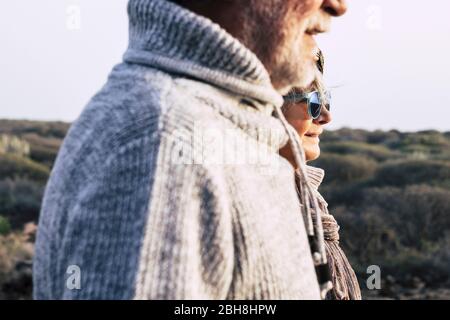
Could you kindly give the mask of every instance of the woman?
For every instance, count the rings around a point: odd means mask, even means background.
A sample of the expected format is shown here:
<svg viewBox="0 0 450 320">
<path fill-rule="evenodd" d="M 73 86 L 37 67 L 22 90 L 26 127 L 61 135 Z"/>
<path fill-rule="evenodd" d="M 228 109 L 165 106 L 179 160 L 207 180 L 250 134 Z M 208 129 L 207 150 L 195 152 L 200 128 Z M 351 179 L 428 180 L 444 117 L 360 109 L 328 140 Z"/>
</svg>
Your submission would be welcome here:
<svg viewBox="0 0 450 320">
<path fill-rule="evenodd" d="M 327 204 L 318 191 L 324 176 L 324 170 L 306 165 L 304 171 L 310 187 L 314 190 L 311 194 L 317 199 L 307 199 L 311 195 L 302 192 L 302 177 L 301 172 L 293 153 L 292 148 L 289 144 L 280 150 L 280 154 L 290 162 L 296 169 L 297 190 L 302 204 L 306 203 L 313 207 L 316 202 L 319 208 L 312 216 L 310 223 L 312 232 L 324 239 L 324 247 L 326 254 L 326 261 L 321 264 L 320 259 L 315 259 L 317 272 L 323 296 L 329 299 L 342 300 L 361 299 L 361 294 L 355 274 L 346 257 L 339 245 L 339 227 L 333 216 L 328 213 Z M 321 73 L 318 72 L 317 79 L 309 91 L 303 92 L 296 90 L 285 97 L 285 103 L 282 109 L 283 114 L 289 124 L 294 128 L 300 139 L 303 152 L 306 162 L 317 159 L 320 155 L 319 138 L 323 131 L 323 127 L 331 121 L 330 106 L 330 96 L 324 89 L 321 79 Z M 320 241 L 311 237 L 313 257 L 315 253 L 319 252 Z M 320 54 L 318 67 L 322 73 L 323 60 Z M 308 217 L 304 217 L 308 229 Z M 321 219 L 317 220 L 316 215 L 320 215 Z"/>
</svg>

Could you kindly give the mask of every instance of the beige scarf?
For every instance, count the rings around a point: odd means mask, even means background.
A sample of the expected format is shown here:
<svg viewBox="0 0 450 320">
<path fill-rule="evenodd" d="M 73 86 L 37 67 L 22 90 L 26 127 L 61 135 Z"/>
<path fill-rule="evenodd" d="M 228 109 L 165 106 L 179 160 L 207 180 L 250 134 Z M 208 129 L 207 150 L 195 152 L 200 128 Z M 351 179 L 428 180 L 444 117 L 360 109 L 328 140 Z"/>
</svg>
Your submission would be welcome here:
<svg viewBox="0 0 450 320">
<path fill-rule="evenodd" d="M 324 178 L 324 170 L 310 166 L 306 166 L 309 182 L 316 192 L 317 200 L 319 206 L 325 242 L 325 246 L 328 264 L 330 269 L 332 284 L 332 288 L 327 295 L 327 299 L 336 300 L 361 300 L 361 293 L 355 273 L 350 264 L 345 254 L 339 244 L 339 226 L 334 218 L 328 211 L 328 205 L 318 191 L 318 189 Z M 317 217 L 314 213 L 312 219 L 315 221 Z"/>
<path fill-rule="evenodd" d="M 297 132 L 289 124 L 284 116 L 280 106 L 275 106 L 275 115 L 279 118 L 285 129 L 288 136 L 298 169 L 295 172 L 295 179 L 299 198 L 300 210 L 304 220 L 307 233 L 310 243 L 320 287 L 321 297 L 324 298 L 340 300 L 361 299 L 361 295 L 356 276 L 345 255 L 339 246 L 339 227 L 335 220 L 329 213 L 327 208 L 327 204 L 318 192 L 318 188 L 322 181 L 324 176 L 324 172 L 321 168 L 316 168 L 306 165 L 306 157 Z M 321 215 L 321 219 L 316 219 L 317 215 Z M 325 222 L 326 226 L 321 224 Z M 331 277 L 331 284 L 329 280 Z"/>
</svg>

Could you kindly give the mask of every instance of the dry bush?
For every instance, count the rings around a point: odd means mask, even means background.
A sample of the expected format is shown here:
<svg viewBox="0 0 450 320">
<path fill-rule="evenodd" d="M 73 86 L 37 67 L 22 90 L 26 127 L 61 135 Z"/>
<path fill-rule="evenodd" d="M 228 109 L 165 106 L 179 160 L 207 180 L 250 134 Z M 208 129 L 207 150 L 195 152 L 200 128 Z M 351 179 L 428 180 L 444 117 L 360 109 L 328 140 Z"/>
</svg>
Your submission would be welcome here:
<svg viewBox="0 0 450 320">
<path fill-rule="evenodd" d="M 359 181 L 369 178 L 373 175 L 377 167 L 377 163 L 375 161 L 363 156 L 351 155 L 323 154 L 319 159 L 314 162 L 314 165 L 324 169 L 326 173 L 325 180 L 327 184 L 340 184 L 352 182 Z"/>
<path fill-rule="evenodd" d="M 393 275 L 399 283 L 407 286 L 412 277 L 418 278 L 428 286 L 434 286 L 441 287 L 450 286 L 450 215 L 450 190 L 424 185 L 413 185 L 405 188 L 386 187 L 380 188 L 370 188 L 363 190 L 363 197 L 351 206 L 342 205 L 334 208 L 330 208 L 330 212 L 334 214 L 341 227 L 341 244 L 346 251 L 355 268 L 360 274 L 364 274 L 368 265 L 376 264 L 380 266 L 385 274 Z"/>
<path fill-rule="evenodd" d="M 69 123 L 61 122 L 47 122 L 39 121 L 17 120 L 12 120 L 0 119 L 0 133 L 11 134 L 19 136 L 29 133 L 35 133 L 40 136 L 47 137 L 53 137 L 63 139 L 67 132 L 70 125 Z"/>
<path fill-rule="evenodd" d="M 337 141 L 335 142 L 322 144 L 322 148 L 325 154 L 328 153 L 337 153 L 343 155 L 360 155 L 372 159 L 379 161 L 383 161 L 395 159 L 402 157 L 400 153 L 393 151 L 383 145 L 379 145 L 371 144 L 363 142 L 347 141 Z"/>
<path fill-rule="evenodd" d="M 33 242 L 36 229 L 35 225 L 28 225 L 22 232 L 15 232 L 5 236 L 0 236 L 0 299 L 31 299 L 32 275 L 31 270 L 34 247 Z"/>
<path fill-rule="evenodd" d="M 12 135 L 0 134 L 0 153 L 9 153 L 14 154 L 20 156 L 28 156 L 30 152 L 30 144 L 26 141 L 18 137 Z"/>
<path fill-rule="evenodd" d="M 32 180 L 41 182 L 45 182 L 48 178 L 50 172 L 49 168 L 43 165 L 26 158 L 10 154 L 0 154 L 0 179 L 4 179 L 9 178 L 13 179 L 16 178 L 26 178 Z"/>
<path fill-rule="evenodd" d="M 395 161 L 381 166 L 376 173 L 373 181 L 374 185 L 381 186 L 387 185 L 400 187 L 415 184 L 426 184 L 445 187 L 450 185 L 450 163 L 442 161 L 414 160 L 405 160 L 401 161 Z"/>
<path fill-rule="evenodd" d="M 33 221 L 37 222 L 44 190 L 44 184 L 24 179 L 19 179 L 15 180 L 7 179 L 5 180 L 0 180 L 0 213 L 8 219 L 12 228 L 15 229 L 22 228 L 25 223 Z"/>
</svg>

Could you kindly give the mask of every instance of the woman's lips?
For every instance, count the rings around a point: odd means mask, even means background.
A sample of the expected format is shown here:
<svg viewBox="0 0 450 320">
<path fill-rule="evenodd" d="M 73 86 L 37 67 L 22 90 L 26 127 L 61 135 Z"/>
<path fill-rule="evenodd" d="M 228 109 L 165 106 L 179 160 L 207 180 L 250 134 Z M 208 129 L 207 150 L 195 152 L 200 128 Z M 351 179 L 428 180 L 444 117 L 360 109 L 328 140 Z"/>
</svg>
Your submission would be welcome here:
<svg viewBox="0 0 450 320">
<path fill-rule="evenodd" d="M 320 133 L 306 133 L 305 136 L 312 137 L 319 137 L 320 135 Z"/>
<path fill-rule="evenodd" d="M 319 136 L 321 135 L 317 133 L 306 133 L 305 136 L 312 139 L 319 141 L 320 141 Z"/>
</svg>

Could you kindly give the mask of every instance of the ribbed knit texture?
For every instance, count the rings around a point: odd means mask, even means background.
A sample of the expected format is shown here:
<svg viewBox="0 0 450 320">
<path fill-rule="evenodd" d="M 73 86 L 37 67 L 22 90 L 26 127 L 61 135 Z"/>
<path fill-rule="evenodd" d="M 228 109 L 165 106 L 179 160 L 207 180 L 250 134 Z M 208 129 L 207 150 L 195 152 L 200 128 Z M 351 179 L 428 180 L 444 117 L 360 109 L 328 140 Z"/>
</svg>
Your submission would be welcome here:
<svg viewBox="0 0 450 320">
<path fill-rule="evenodd" d="M 282 98 L 271 85 L 267 71 L 253 53 L 212 22 L 164 0 L 130 0 L 129 5 L 130 27 L 130 44 L 122 63 L 114 68 L 105 86 L 94 96 L 68 133 L 58 155 L 44 196 L 38 231 L 34 264 L 34 297 L 38 299 L 319 299 L 319 291 L 312 258 L 295 188 L 293 168 L 277 152 L 288 140 L 284 127 L 272 114 L 274 107 L 282 105 Z M 81 289 L 69 289 L 66 284 L 70 264 L 81 269 Z M 208 143 L 212 129 L 233 139 Z M 213 157 L 224 155 L 220 163 Z"/>
<path fill-rule="evenodd" d="M 323 169 L 311 166 L 307 166 L 308 177 L 310 184 L 315 190 L 319 205 L 321 218 L 323 226 L 328 265 L 330 269 L 332 284 L 332 288 L 327 295 L 327 299 L 336 300 L 362 300 L 361 293 L 356 275 L 339 243 L 339 226 L 333 215 L 329 212 L 327 203 L 318 190 L 324 178 L 325 173 Z"/>
</svg>

